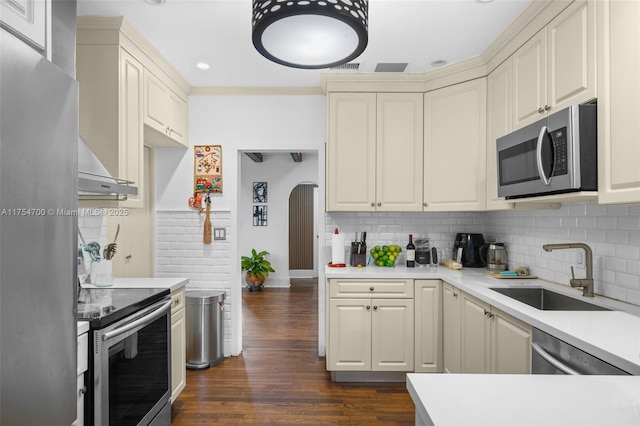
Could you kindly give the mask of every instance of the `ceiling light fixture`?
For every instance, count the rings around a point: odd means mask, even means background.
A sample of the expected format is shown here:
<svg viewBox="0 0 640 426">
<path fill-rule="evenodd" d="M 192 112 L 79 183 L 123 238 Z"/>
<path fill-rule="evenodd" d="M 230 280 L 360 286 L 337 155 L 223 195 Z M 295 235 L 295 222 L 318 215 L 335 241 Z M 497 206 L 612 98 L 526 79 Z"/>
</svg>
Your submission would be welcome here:
<svg viewBox="0 0 640 426">
<path fill-rule="evenodd" d="M 202 62 L 198 62 L 196 65 L 198 69 L 206 70 L 210 68 L 210 65 L 208 63 Z"/>
<path fill-rule="evenodd" d="M 363 52 L 368 42 L 368 0 L 253 0 L 252 27 L 252 38 L 255 48 L 266 58 L 279 64 L 295 68 L 310 69 L 328 68 L 351 61 Z"/>
<path fill-rule="evenodd" d="M 155 6 L 160 5 L 164 5 L 166 2 L 166 0 L 143 0 L 147 3 Z"/>
</svg>

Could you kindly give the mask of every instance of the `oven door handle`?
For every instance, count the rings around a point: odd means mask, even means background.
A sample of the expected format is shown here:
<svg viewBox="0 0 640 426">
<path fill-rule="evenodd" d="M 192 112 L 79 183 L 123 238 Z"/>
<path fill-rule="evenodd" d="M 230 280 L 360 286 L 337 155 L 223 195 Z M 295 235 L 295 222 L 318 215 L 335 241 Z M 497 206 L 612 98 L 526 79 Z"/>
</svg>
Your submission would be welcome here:
<svg viewBox="0 0 640 426">
<path fill-rule="evenodd" d="M 543 126 L 539 134 L 537 142 L 536 152 L 537 166 L 540 178 L 541 178 L 545 186 L 549 186 L 551 181 L 551 176 L 547 177 L 544 171 L 544 167 L 542 163 L 542 146 L 543 140 L 546 135 L 548 130 L 547 126 Z"/>
<path fill-rule="evenodd" d="M 581 375 L 580 373 L 574 370 L 561 362 L 555 358 L 536 343 L 531 343 L 532 350 L 542 357 L 545 360 L 551 364 L 556 368 L 564 373 L 568 375 Z"/>
<path fill-rule="evenodd" d="M 102 339 L 104 341 L 114 338 L 139 326 L 148 324 L 165 314 L 170 309 L 171 303 L 171 299 L 163 301 L 146 308 L 138 313 L 143 316 L 121 327 L 112 330 L 103 334 Z"/>
</svg>

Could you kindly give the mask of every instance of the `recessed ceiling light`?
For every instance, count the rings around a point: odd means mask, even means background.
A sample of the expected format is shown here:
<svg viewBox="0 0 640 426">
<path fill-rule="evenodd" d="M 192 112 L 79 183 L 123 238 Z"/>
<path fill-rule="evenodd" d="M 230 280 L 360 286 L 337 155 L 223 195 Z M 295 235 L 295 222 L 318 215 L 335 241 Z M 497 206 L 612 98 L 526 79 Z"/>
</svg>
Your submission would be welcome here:
<svg viewBox="0 0 640 426">
<path fill-rule="evenodd" d="M 479 3 L 488 3 L 494 1 L 492 0 L 475 0 Z"/>
<path fill-rule="evenodd" d="M 166 0 L 143 0 L 147 3 L 155 6 L 160 5 L 164 5 L 166 2 Z"/>
<path fill-rule="evenodd" d="M 433 67 L 439 67 L 443 66 L 447 64 L 447 61 L 445 60 L 437 60 L 432 62 L 429 64 Z"/>
<path fill-rule="evenodd" d="M 207 63 L 203 62 L 200 62 L 196 65 L 199 69 L 206 70 L 210 68 L 210 65 Z"/>
</svg>

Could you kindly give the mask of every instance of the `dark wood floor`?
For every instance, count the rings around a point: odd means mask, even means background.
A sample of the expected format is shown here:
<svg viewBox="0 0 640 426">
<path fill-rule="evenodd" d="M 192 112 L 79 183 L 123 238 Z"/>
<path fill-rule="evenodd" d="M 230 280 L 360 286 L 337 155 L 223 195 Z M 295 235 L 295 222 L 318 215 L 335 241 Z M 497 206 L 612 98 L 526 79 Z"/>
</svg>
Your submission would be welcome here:
<svg viewBox="0 0 640 426">
<path fill-rule="evenodd" d="M 221 365 L 202 371 L 187 371 L 187 385 L 172 407 L 172 425 L 198 425 L 207 424 L 320 425 L 329 424 L 352 425 L 412 425 L 414 421 L 414 406 L 404 383 L 363 384 L 359 383 L 333 383 L 325 367 L 325 359 L 317 356 L 317 284 L 303 280 L 293 282 L 291 289 L 266 289 L 260 292 L 243 292 L 243 352 L 241 356 L 226 358 Z"/>
</svg>

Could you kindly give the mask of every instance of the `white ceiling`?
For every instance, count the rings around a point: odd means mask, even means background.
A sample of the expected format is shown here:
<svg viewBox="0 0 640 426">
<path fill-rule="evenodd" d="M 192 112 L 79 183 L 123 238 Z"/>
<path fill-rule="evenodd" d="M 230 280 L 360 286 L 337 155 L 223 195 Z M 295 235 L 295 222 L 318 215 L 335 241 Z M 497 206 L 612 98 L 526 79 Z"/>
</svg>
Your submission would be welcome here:
<svg viewBox="0 0 640 426">
<path fill-rule="evenodd" d="M 166 0 L 166 4 L 158 6 L 149 4 L 142 0 L 78 0 L 78 15 L 124 16 L 177 70 L 194 87 L 317 87 L 320 83 L 320 73 L 327 70 L 304 70 L 289 68 L 273 63 L 264 58 L 254 49 L 251 39 L 251 0 Z M 423 72 L 432 68 L 431 62 L 441 60 L 453 63 L 480 55 L 498 36 L 534 0 L 495 0 L 488 2 L 473 0 L 369 0 L 369 43 L 364 53 L 352 62 L 360 62 L 360 72 L 373 72 L 379 62 L 408 62 L 405 72 Z M 197 62 L 207 62 L 211 64 L 209 71 L 196 68 Z"/>
</svg>

